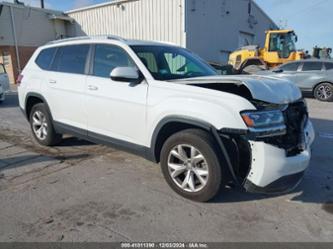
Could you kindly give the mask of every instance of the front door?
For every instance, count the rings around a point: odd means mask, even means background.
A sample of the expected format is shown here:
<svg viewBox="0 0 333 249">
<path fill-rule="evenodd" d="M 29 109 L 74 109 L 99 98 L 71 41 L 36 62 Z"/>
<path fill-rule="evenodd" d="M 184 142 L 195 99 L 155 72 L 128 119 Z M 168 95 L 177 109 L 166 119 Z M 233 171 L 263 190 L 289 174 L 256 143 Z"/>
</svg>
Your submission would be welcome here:
<svg viewBox="0 0 333 249">
<path fill-rule="evenodd" d="M 94 50 L 92 61 L 92 68 L 90 74 L 87 78 L 86 85 L 86 90 L 85 109 L 87 112 L 88 135 L 98 137 L 104 139 L 107 137 L 132 143 L 143 145 L 145 136 L 146 103 L 148 86 L 145 80 L 139 84 L 132 84 L 128 82 L 119 82 L 111 80 L 110 75 L 111 71 L 117 67 L 127 67 L 131 66 L 135 67 L 134 63 L 125 50 L 117 46 L 102 44 L 96 44 Z"/>
<path fill-rule="evenodd" d="M 285 79 L 285 78 L 291 81 L 296 84 L 297 84 L 298 80 L 298 72 L 300 69 L 301 63 L 299 62 L 293 62 L 280 66 L 278 69 L 272 70 L 276 72 L 277 73 L 273 76 L 275 77 Z"/>
</svg>

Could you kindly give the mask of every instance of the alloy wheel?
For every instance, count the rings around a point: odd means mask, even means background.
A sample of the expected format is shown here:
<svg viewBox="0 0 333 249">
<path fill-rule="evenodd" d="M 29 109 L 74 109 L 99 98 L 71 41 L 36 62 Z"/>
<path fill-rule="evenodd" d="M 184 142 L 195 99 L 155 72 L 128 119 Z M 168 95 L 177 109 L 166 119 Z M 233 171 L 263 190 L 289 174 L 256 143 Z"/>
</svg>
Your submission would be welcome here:
<svg viewBox="0 0 333 249">
<path fill-rule="evenodd" d="M 168 170 L 171 177 L 174 182 L 178 187 L 187 192 L 198 192 L 204 188 L 207 184 L 209 175 L 208 165 L 206 160 L 202 153 L 198 149 L 191 145 L 186 144 L 182 144 L 174 147 L 170 152 L 168 158 Z"/>
<path fill-rule="evenodd" d="M 324 84 L 320 86 L 317 90 L 317 95 L 321 100 L 325 100 L 329 99 L 332 95 L 333 94 L 332 91 L 331 87 L 328 85 Z"/>
<path fill-rule="evenodd" d="M 41 111 L 37 111 L 33 114 L 32 119 L 32 125 L 34 133 L 38 139 L 43 140 L 45 140 L 48 134 L 48 126 L 47 122 L 46 117 Z"/>
</svg>

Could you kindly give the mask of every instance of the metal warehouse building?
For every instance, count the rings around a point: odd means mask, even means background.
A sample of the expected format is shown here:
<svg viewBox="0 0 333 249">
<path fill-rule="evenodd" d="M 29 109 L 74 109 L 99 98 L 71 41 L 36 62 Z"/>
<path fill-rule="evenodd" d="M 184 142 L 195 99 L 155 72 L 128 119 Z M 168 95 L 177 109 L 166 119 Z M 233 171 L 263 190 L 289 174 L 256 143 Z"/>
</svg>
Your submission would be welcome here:
<svg viewBox="0 0 333 249">
<path fill-rule="evenodd" d="M 69 31 L 69 36 L 111 34 L 121 36 L 127 38 L 164 41 L 174 43 L 192 50 L 210 62 L 221 63 L 227 62 L 229 53 L 242 46 L 252 44 L 264 45 L 265 31 L 269 29 L 276 29 L 277 25 L 272 21 L 254 1 L 250 0 L 116 0 L 111 2 L 87 7 L 70 11 L 66 13 L 75 20 Z"/>
</svg>

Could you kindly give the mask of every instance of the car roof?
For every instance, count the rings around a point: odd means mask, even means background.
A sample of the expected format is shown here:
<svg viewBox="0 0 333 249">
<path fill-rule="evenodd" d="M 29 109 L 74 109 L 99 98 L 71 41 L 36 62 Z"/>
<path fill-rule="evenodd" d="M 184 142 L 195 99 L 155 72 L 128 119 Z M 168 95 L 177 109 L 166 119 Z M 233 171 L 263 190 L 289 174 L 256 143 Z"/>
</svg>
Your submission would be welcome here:
<svg viewBox="0 0 333 249">
<path fill-rule="evenodd" d="M 332 60 L 328 59 L 301 59 L 303 60 L 292 61 L 284 64 L 284 65 L 293 63 L 297 63 L 312 62 L 328 63 L 333 63 L 333 60 L 331 59 Z"/>
<path fill-rule="evenodd" d="M 98 41 L 98 42 L 103 41 L 116 41 L 120 42 L 129 46 L 141 45 L 142 46 L 162 46 L 160 45 L 169 46 L 176 46 L 178 45 L 169 42 L 157 41 L 133 40 L 135 39 L 126 39 L 119 36 L 109 35 L 100 35 L 98 36 L 86 36 L 74 37 L 56 40 L 48 42 L 45 46 L 52 45 L 64 45 L 68 43 L 72 44 L 76 42 L 79 43 L 83 41 L 88 41 L 92 43 Z"/>
</svg>

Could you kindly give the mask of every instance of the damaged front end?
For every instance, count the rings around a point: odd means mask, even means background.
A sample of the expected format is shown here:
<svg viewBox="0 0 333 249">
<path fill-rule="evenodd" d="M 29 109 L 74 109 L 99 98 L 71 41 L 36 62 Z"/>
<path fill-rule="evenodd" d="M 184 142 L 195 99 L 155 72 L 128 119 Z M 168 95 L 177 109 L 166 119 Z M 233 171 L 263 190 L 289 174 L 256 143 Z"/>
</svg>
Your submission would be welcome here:
<svg viewBox="0 0 333 249">
<path fill-rule="evenodd" d="M 224 128 L 213 133 L 220 146 L 233 181 L 242 186 L 249 192 L 270 193 L 282 193 L 293 189 L 300 181 L 309 163 L 311 155 L 310 147 L 314 139 L 314 131 L 308 113 L 306 104 L 298 87 L 288 80 L 282 80 L 271 77 L 251 76 L 233 76 L 231 77 L 204 77 L 185 80 L 181 82 L 193 86 L 237 95 L 249 101 L 254 108 L 239 113 L 247 127 L 243 129 L 235 129 L 231 127 Z"/>
<path fill-rule="evenodd" d="M 219 135 L 224 144 L 228 154 L 232 163 L 232 174 L 236 181 L 245 188 L 248 192 L 271 193 L 283 193 L 295 187 L 302 178 L 304 171 L 308 165 L 310 157 L 310 152 L 309 147 L 314 138 L 314 134 L 312 126 L 308 116 L 307 106 L 304 100 L 300 100 L 289 104 L 272 104 L 260 101 L 252 100 L 253 105 L 256 107 L 256 111 L 242 112 L 241 115 L 249 128 L 246 130 L 220 129 Z"/>
</svg>

